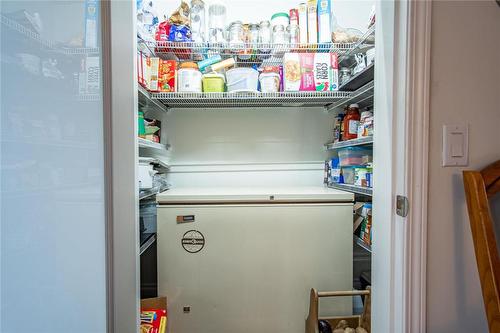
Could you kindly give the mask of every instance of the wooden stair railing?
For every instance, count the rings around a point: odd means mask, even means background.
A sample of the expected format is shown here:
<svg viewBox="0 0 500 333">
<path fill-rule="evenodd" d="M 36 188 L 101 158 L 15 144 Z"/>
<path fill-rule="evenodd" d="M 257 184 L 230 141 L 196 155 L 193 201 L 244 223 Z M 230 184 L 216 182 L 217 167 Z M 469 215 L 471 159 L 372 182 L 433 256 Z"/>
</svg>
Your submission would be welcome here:
<svg viewBox="0 0 500 333">
<path fill-rule="evenodd" d="M 493 220 L 490 209 L 489 201 L 496 193 L 500 191 L 500 160 L 479 171 L 463 171 L 465 192 L 476 259 L 482 290 L 484 304 L 490 333 L 500 333 L 500 260 L 494 232 Z"/>
</svg>

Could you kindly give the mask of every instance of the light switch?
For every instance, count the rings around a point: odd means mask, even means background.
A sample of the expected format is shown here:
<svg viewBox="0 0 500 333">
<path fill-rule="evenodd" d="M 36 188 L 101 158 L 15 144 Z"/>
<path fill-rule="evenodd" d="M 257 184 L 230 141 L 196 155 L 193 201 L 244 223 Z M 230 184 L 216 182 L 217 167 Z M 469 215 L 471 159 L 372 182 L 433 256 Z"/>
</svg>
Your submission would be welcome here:
<svg viewBox="0 0 500 333">
<path fill-rule="evenodd" d="M 468 166 L 468 126 L 463 124 L 459 125 L 443 125 L 443 166 Z"/>
</svg>

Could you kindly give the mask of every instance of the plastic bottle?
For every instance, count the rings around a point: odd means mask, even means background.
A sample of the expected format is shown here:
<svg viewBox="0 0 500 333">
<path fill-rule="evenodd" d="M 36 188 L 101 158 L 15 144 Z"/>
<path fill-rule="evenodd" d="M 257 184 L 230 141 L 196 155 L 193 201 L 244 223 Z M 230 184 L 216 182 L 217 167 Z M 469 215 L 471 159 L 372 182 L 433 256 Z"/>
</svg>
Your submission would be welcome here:
<svg viewBox="0 0 500 333">
<path fill-rule="evenodd" d="M 349 140 L 357 138 L 358 127 L 360 119 L 359 106 L 358 104 L 351 104 L 348 108 L 345 116 L 343 120 L 344 127 L 343 140 Z"/>
</svg>

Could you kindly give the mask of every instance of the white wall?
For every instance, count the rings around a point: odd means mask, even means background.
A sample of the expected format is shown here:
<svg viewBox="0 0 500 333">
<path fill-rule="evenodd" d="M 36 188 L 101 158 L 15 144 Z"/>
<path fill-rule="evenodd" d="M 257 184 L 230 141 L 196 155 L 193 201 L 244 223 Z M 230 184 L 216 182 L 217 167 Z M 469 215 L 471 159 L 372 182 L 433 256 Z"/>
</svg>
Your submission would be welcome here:
<svg viewBox="0 0 500 333">
<path fill-rule="evenodd" d="M 500 158 L 500 64 L 500 9 L 494 1 L 447 2 L 434 0 L 432 10 L 432 48 L 431 52 L 432 70 L 430 132 L 430 155 L 428 248 L 427 333 L 488 332 L 464 196 L 461 168 L 441 168 L 442 125 L 450 123 L 469 123 L 469 169 L 479 169 Z"/>
<path fill-rule="evenodd" d="M 174 110 L 167 116 L 167 134 L 172 148 L 170 180 L 175 187 L 192 186 L 306 186 L 321 185 L 323 178 L 323 162 L 328 156 L 322 145 L 332 140 L 333 116 L 328 114 L 321 108 L 288 108 L 276 109 L 262 108 L 246 109 L 193 110 L 185 109 Z"/>
</svg>

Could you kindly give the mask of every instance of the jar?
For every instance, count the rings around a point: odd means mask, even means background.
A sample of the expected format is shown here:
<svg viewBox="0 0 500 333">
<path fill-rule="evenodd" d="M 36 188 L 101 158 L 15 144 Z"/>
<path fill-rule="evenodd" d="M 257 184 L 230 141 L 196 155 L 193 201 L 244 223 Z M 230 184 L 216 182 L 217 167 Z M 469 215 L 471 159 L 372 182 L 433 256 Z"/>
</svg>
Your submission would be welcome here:
<svg viewBox="0 0 500 333">
<path fill-rule="evenodd" d="M 351 71 L 350 68 L 346 67 L 344 67 L 340 69 L 339 77 L 340 85 L 342 85 L 348 82 L 350 78 Z"/>
<path fill-rule="evenodd" d="M 285 29 L 283 25 L 275 25 L 273 28 L 272 40 L 273 44 L 284 44 L 286 43 L 285 34 Z"/>
<path fill-rule="evenodd" d="M 209 41 L 213 43 L 218 43 L 226 41 L 224 37 L 224 32 L 226 24 L 226 7 L 224 3 L 220 0 L 214 0 L 210 5 L 208 10 L 209 14 Z"/>
<path fill-rule="evenodd" d="M 197 43 L 201 43 L 205 42 L 206 35 L 205 30 L 205 3 L 201 0 L 192 0 L 191 3 L 190 15 L 192 38 L 193 42 Z"/>
<path fill-rule="evenodd" d="M 290 22 L 288 13 L 283 12 L 278 12 L 280 13 L 275 13 L 271 18 L 271 25 L 274 29 L 274 26 L 281 25 L 284 27 L 288 26 Z"/>
<path fill-rule="evenodd" d="M 264 59 L 268 57 L 269 57 L 270 50 L 271 46 L 270 44 L 272 40 L 272 33 L 270 23 L 269 21 L 261 21 L 259 25 L 258 44 L 259 42 L 259 58 Z"/>
<path fill-rule="evenodd" d="M 244 40 L 243 25 L 241 21 L 236 21 L 231 23 L 228 29 L 228 40 L 230 48 L 233 53 L 241 53 L 244 47 Z"/>
<path fill-rule="evenodd" d="M 349 140 L 357 138 L 358 128 L 360 117 L 359 108 L 358 104 L 351 104 L 348 108 L 345 116 L 343 120 L 344 129 L 343 136 L 342 140 Z"/>
<path fill-rule="evenodd" d="M 251 49 L 248 44 L 250 39 L 250 29 L 249 24 L 243 24 L 242 27 L 243 32 L 242 36 L 243 44 L 243 51 L 239 54 L 238 58 L 242 60 L 248 60 L 251 58 L 252 52 L 251 54 Z"/>
<path fill-rule="evenodd" d="M 299 27 L 300 26 L 291 24 L 287 26 L 286 33 L 287 38 L 286 38 L 292 47 L 296 47 L 299 43 L 300 34 L 299 31 Z"/>
<path fill-rule="evenodd" d="M 178 81 L 178 85 L 177 92 L 202 92 L 202 75 L 198 68 L 197 64 L 193 62 L 185 62 L 181 64 L 177 74 Z"/>
</svg>

